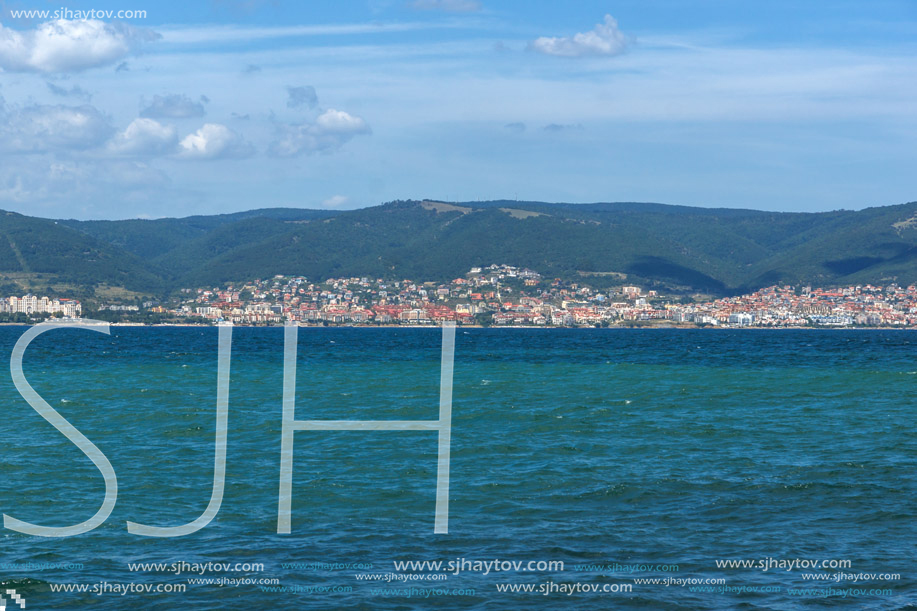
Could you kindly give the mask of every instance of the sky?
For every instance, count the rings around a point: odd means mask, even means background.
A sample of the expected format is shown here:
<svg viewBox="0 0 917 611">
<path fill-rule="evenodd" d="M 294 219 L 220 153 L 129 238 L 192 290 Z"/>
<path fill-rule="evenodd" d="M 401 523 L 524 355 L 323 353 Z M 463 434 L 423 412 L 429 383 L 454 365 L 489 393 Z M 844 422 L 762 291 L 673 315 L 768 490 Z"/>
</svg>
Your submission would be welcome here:
<svg viewBox="0 0 917 611">
<path fill-rule="evenodd" d="M 559 202 L 643 201 L 698 206 L 809 212 L 897 204 L 917 199 L 917 3 L 910 0 L 838 1 L 630 0 L 625 1 L 365 0 L 331 2 L 235 0 L 0 1 L 0 209 L 49 218 L 118 219 L 212 214 L 270 207 L 353 209 L 399 199 L 462 201 L 502 199 Z"/>
</svg>

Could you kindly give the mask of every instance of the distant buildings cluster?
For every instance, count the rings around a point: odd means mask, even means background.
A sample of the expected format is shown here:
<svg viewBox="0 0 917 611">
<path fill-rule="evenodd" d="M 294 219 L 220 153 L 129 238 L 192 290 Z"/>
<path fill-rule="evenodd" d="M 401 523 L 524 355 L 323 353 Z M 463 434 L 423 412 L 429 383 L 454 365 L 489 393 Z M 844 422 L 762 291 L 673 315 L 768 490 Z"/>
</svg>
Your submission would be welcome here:
<svg viewBox="0 0 917 611">
<path fill-rule="evenodd" d="M 186 289 L 187 297 L 177 309 L 160 311 L 186 316 L 199 316 L 215 321 L 224 320 L 239 324 L 280 324 L 294 321 L 303 324 L 394 324 L 413 325 L 436 324 L 449 319 L 465 325 L 483 321 L 498 326 L 602 326 L 656 321 L 665 324 L 689 324 L 734 327 L 756 326 L 773 327 L 815 326 L 917 326 L 917 287 L 864 285 L 833 289 L 771 287 L 746 295 L 700 303 L 683 304 L 638 286 L 624 286 L 600 291 L 580 283 L 546 279 L 533 270 L 504 265 L 472 268 L 469 273 L 448 283 L 421 282 L 361 277 L 330 279 L 321 283 L 310 283 L 306 278 L 278 276 L 237 286 L 208 289 Z"/>
<path fill-rule="evenodd" d="M 498 310 L 503 296 L 514 294 L 507 281 L 535 287 L 541 280 L 541 276 L 530 270 L 495 265 L 485 269 L 475 268 L 464 278 L 459 278 L 447 284 L 419 283 L 409 280 L 388 280 L 363 277 L 330 279 L 322 283 L 310 283 L 306 278 L 278 276 L 270 280 L 253 282 L 240 287 L 201 289 L 192 292 L 193 298 L 171 313 L 229 321 L 239 324 L 277 324 L 285 322 L 297 322 L 305 324 L 435 324 L 446 320 L 473 323 L 476 315 Z"/>
<path fill-rule="evenodd" d="M 770 287 L 742 296 L 674 308 L 673 320 L 705 323 L 716 325 L 785 327 L 790 326 L 885 326 L 902 327 L 917 326 L 917 286 L 901 287 L 895 284 L 876 286 L 867 284 L 842 288 L 824 289 L 805 286 L 798 291 L 793 287 Z"/>
<path fill-rule="evenodd" d="M 275 325 L 293 322 L 305 325 L 435 325 L 444 321 L 501 326 L 598 326 L 646 324 L 746 327 L 872 326 L 917 327 L 917 287 L 861 285 L 830 289 L 784 286 L 767 287 L 746 295 L 690 304 L 634 285 L 598 290 L 582 283 L 543 278 L 537 271 L 505 265 L 472 268 L 465 276 L 441 283 L 363 277 L 335 278 L 313 283 L 304 278 L 283 276 L 225 287 L 184 289 L 178 298 L 166 304 L 146 302 L 141 305 L 109 304 L 98 308 L 128 315 L 152 312 L 192 320 L 226 321 L 242 325 Z M 27 295 L 0 300 L 0 313 L 48 314 L 75 317 L 82 315 L 79 301 Z"/>
<path fill-rule="evenodd" d="M 59 314 L 65 317 L 75 318 L 81 316 L 81 305 L 79 301 L 68 299 L 52 299 L 48 297 L 39 297 L 29 294 L 21 297 L 13 296 L 6 298 L 0 298 L 0 314 L 13 314 L 20 313 L 28 315 L 45 313 L 50 315 Z"/>
</svg>

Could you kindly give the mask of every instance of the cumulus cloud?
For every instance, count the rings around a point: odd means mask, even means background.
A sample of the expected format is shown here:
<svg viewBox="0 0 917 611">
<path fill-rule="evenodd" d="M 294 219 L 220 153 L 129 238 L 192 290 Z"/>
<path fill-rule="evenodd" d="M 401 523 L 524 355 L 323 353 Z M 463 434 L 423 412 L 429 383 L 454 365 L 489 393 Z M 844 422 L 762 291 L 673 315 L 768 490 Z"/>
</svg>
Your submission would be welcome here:
<svg viewBox="0 0 917 611">
<path fill-rule="evenodd" d="M 10 152 L 43 152 L 61 150 L 86 150 L 100 145 L 108 140 L 113 130 L 107 117 L 93 106 L 37 105 L 7 108 L 0 104 L 0 149 Z"/>
<path fill-rule="evenodd" d="M 516 134 L 524 132 L 526 129 L 525 123 L 519 122 L 512 122 L 514 123 L 509 123 L 504 126 L 504 128 L 511 132 Z"/>
<path fill-rule="evenodd" d="M 440 10 L 452 12 L 471 12 L 481 10 L 481 3 L 476 0 L 413 0 L 410 4 L 411 7 L 420 10 Z"/>
<path fill-rule="evenodd" d="M 347 112 L 330 109 L 318 116 L 314 123 L 292 124 L 281 124 L 277 126 L 278 136 L 269 148 L 269 154 L 280 157 L 290 157 L 305 153 L 320 152 L 333 152 L 357 135 L 372 133 L 370 127 L 362 118 L 351 115 Z"/>
<path fill-rule="evenodd" d="M 318 100 L 315 88 L 311 86 L 302 86 L 300 87 L 287 87 L 288 96 L 287 107 L 292 108 L 300 108 L 305 107 L 313 110 L 318 105 Z"/>
<path fill-rule="evenodd" d="M 49 89 L 54 95 L 62 97 L 71 97 L 88 102 L 91 100 L 92 95 L 84 90 L 79 85 L 74 85 L 69 89 L 62 87 L 50 82 L 46 82 Z"/>
<path fill-rule="evenodd" d="M 618 28 L 616 20 L 609 15 L 605 15 L 604 23 L 598 23 L 592 31 L 576 34 L 572 37 L 540 37 L 531 43 L 530 48 L 535 51 L 550 55 L 566 57 L 597 56 L 610 56 L 620 54 L 625 50 L 627 42 L 625 37 Z"/>
<path fill-rule="evenodd" d="M 204 105 L 200 102 L 195 102 L 187 96 L 179 94 L 170 94 L 165 96 L 154 95 L 152 102 L 141 110 L 140 116 L 147 118 L 167 118 L 174 119 L 202 117 L 205 113 Z M 202 100 L 207 99 L 202 96 Z"/>
<path fill-rule="evenodd" d="M 354 135 L 360 133 L 366 133 L 370 130 L 365 122 L 362 118 L 353 116 L 346 112 L 329 109 L 320 115 L 316 121 L 316 125 L 323 133 L 334 134 L 345 134 Z"/>
<path fill-rule="evenodd" d="M 137 118 L 125 130 L 114 137 L 109 144 L 110 150 L 118 154 L 129 155 L 151 155 L 167 153 L 175 150 L 177 142 L 177 135 L 174 127 L 163 125 L 153 119 L 145 118 Z"/>
<path fill-rule="evenodd" d="M 6 71 L 19 72 L 41 72 L 52 73 L 78 71 L 119 62 L 126 56 L 139 50 L 142 44 L 156 40 L 161 36 L 149 30 L 132 27 L 122 23 L 108 23 L 98 20 L 66 20 L 48 21 L 31 30 L 19 31 L 0 25 L 0 68 Z"/>
<path fill-rule="evenodd" d="M 227 158 L 241 158 L 249 156 L 254 152 L 252 145 L 247 142 L 238 134 L 224 125 L 208 123 L 204 125 L 198 130 L 182 139 L 179 145 L 180 151 L 180 156 L 189 159 L 198 159 L 203 160 Z"/>
</svg>

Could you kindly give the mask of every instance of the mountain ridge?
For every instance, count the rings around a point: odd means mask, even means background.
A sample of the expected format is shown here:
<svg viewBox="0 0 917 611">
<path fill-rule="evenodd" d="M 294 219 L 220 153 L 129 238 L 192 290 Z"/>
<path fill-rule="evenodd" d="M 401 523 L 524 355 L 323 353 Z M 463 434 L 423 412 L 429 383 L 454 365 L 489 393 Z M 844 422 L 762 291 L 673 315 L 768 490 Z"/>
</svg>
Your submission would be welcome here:
<svg viewBox="0 0 917 611">
<path fill-rule="evenodd" d="M 829 212 L 776 212 L 735 208 L 704 208 L 655 203 L 611 202 L 580 204 L 517 201 L 449 202 L 426 199 L 394 201 L 356 210 L 265 208 L 227 214 L 144 220 L 91 221 L 42 219 L 0 210 L 0 289 L 64 286 L 77 296 L 90 297 L 101 287 L 118 287 L 135 294 L 164 295 L 181 288 L 213 286 L 279 274 L 305 276 L 315 281 L 338 276 L 397 277 L 441 281 L 464 275 L 470 267 L 501 263 L 528 267 L 548 276 L 572 280 L 587 275 L 592 285 L 635 283 L 676 293 L 736 294 L 778 283 L 829 285 L 853 283 L 917 282 L 917 202 Z"/>
</svg>

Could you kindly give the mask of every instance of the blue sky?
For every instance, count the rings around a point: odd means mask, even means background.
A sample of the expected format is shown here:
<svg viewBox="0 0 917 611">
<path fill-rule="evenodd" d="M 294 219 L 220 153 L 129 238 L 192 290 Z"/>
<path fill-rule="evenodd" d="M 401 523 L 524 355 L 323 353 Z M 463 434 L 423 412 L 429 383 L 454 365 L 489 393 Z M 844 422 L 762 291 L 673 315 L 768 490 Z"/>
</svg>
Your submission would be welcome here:
<svg viewBox="0 0 917 611">
<path fill-rule="evenodd" d="M 143 3 L 0 0 L 0 208 L 39 216 L 83 218 L 150 218 L 236 211 L 262 207 L 357 208 L 395 199 L 431 198 L 454 201 L 500 198 L 564 202 L 639 201 L 791 211 L 813 211 L 895 204 L 917 199 L 917 103 L 917 4 L 908 0 L 864 2 L 761 2 L 654 0 L 573 3 L 472 0 L 364 0 L 349 2 L 224 1 Z M 146 18 L 84 20 L 13 16 L 13 11 L 63 9 L 74 11 L 146 10 Z"/>
</svg>

